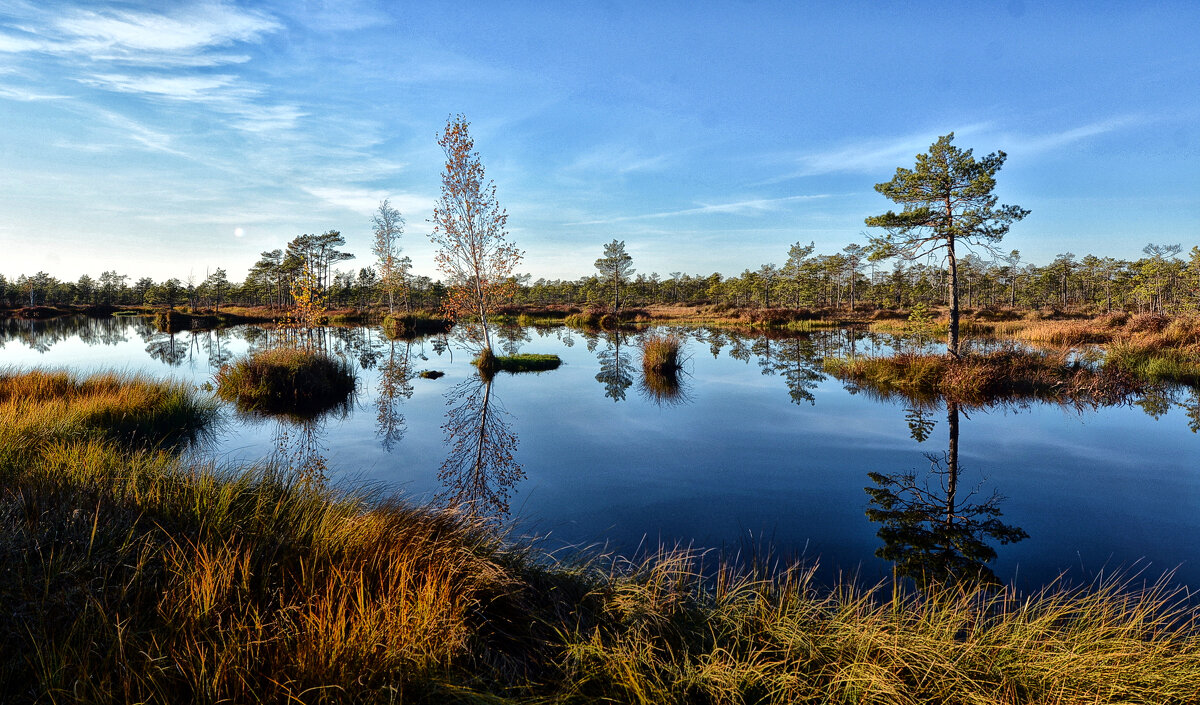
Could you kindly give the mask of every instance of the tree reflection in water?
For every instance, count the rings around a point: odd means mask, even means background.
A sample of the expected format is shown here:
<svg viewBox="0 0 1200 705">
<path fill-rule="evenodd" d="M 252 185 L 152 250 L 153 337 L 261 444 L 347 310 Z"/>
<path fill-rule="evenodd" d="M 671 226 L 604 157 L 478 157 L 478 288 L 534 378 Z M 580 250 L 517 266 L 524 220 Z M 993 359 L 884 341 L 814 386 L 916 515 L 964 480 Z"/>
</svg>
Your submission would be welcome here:
<svg viewBox="0 0 1200 705">
<path fill-rule="evenodd" d="M 204 332 L 203 346 L 207 357 L 209 366 L 218 369 L 232 361 L 234 355 L 227 342 L 224 338 L 228 336 L 220 328 Z"/>
<path fill-rule="evenodd" d="M 322 415 L 311 419 L 293 419 L 278 418 L 274 437 L 275 452 L 272 459 L 275 465 L 286 468 L 296 474 L 305 484 L 325 484 L 328 479 L 328 465 L 324 440 L 327 415 Z"/>
<path fill-rule="evenodd" d="M 188 358 L 189 350 L 188 344 L 176 338 L 177 333 L 172 333 L 167 334 L 159 333 L 148 338 L 145 350 L 151 358 L 162 362 L 172 367 L 179 366 Z"/>
<path fill-rule="evenodd" d="M 622 349 L 626 343 L 625 336 L 619 331 L 604 332 L 604 340 L 608 346 L 596 355 L 600 365 L 600 370 L 595 379 L 605 387 L 605 396 L 617 402 L 624 400 L 626 396 L 626 391 L 633 383 L 631 357 L 629 353 Z"/>
<path fill-rule="evenodd" d="M 412 382 L 415 375 L 411 365 L 411 352 L 412 340 L 405 340 L 402 345 L 402 352 L 398 351 L 398 342 L 391 341 L 388 355 L 384 362 L 379 365 L 379 382 L 376 397 L 376 430 L 385 451 L 391 452 L 395 446 L 404 436 L 406 426 L 404 417 L 399 410 L 399 402 L 403 399 L 410 399 L 415 391 Z"/>
<path fill-rule="evenodd" d="M 438 494 L 439 500 L 479 515 L 508 514 L 510 489 L 526 475 L 515 457 L 518 438 L 509 426 L 509 415 L 494 394 L 492 377 L 482 377 L 477 374 L 453 387 L 447 395 L 448 410 L 443 428 L 446 444 L 450 450 L 437 475 L 445 490 Z"/>
<path fill-rule="evenodd" d="M 1004 544 L 1014 543 L 1029 537 L 1025 530 L 1000 522 L 1002 497 L 996 492 L 983 501 L 972 501 L 974 490 L 960 498 L 958 453 L 960 408 L 951 401 L 946 412 L 949 429 L 949 449 L 943 454 L 926 454 L 931 464 L 928 476 L 919 479 L 915 471 L 894 474 L 868 473 L 875 486 L 866 488 L 871 505 L 866 512 L 869 519 L 882 525 L 877 534 L 885 544 L 876 551 L 876 556 L 894 562 L 898 574 L 912 578 L 921 586 L 968 579 L 996 583 L 996 574 L 986 565 L 996 558 L 996 552 L 988 543 L 989 539 Z M 913 436 L 920 442 L 930 433 L 934 422 L 911 408 L 908 417 Z"/>
</svg>

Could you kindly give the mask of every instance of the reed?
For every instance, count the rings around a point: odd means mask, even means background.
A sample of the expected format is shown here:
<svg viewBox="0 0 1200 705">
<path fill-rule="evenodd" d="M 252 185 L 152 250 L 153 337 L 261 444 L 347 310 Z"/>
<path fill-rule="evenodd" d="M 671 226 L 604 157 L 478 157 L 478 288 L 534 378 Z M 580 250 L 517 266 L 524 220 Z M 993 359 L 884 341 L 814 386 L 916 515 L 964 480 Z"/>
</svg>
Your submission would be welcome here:
<svg viewBox="0 0 1200 705">
<path fill-rule="evenodd" d="M 643 368 L 646 373 L 659 375 L 674 374 L 681 366 L 680 352 L 683 340 L 677 335 L 671 334 L 655 334 L 646 336 L 641 343 Z"/>
<path fill-rule="evenodd" d="M 73 442 L 109 440 L 135 444 L 141 447 L 173 446 L 196 439 L 215 418 L 216 404 L 195 394 L 183 383 L 157 380 L 134 374 L 104 373 L 83 377 L 64 371 L 9 371 L 0 371 L 0 452 L 28 443 Z"/>
</svg>

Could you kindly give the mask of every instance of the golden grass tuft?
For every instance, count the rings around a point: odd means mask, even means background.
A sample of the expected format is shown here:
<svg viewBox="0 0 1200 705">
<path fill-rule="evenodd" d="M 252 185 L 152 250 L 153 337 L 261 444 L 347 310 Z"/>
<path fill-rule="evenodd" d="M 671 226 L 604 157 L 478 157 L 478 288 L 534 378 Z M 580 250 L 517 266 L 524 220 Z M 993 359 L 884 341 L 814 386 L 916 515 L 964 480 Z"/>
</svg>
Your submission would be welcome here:
<svg viewBox="0 0 1200 705">
<path fill-rule="evenodd" d="M 649 374 L 663 375 L 675 373 L 681 366 L 680 352 L 683 341 L 680 336 L 673 334 L 652 334 L 645 337 L 641 342 L 643 370 Z"/>
</svg>

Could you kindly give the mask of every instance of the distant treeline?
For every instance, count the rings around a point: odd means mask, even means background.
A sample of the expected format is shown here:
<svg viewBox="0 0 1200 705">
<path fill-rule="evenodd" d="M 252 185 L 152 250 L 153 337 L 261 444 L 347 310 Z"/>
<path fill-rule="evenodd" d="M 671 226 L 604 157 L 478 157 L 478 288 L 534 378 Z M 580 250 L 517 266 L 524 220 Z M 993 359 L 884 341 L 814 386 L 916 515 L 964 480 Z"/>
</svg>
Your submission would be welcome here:
<svg viewBox="0 0 1200 705">
<path fill-rule="evenodd" d="M 897 259 L 871 261 L 865 248 L 853 244 L 835 254 L 814 254 L 812 246 L 795 245 L 783 265 L 767 264 L 728 278 L 721 274 L 639 273 L 620 283 L 622 305 L 685 304 L 741 307 L 842 308 L 909 308 L 919 303 L 934 307 L 947 303 L 949 277 L 940 262 L 916 262 Z M 330 307 L 368 308 L 386 302 L 386 291 L 374 266 L 342 271 L 333 265 L 355 258 L 341 249 L 346 242 L 336 230 L 319 235 L 301 235 L 284 248 L 265 252 L 241 282 L 230 281 L 224 269 L 217 269 L 200 280 L 131 278 L 113 271 L 64 282 L 43 271 L 9 280 L 0 275 L 0 303 L 10 307 L 65 304 L 147 305 L 216 308 L 227 305 L 286 307 L 292 304 L 291 288 L 308 265 Z M 990 261 L 973 254 L 959 259 L 960 297 L 965 307 L 1057 308 L 1064 310 L 1163 312 L 1200 310 L 1200 247 L 1193 247 L 1184 259 L 1179 245 L 1147 245 L 1142 258 L 1132 261 L 1088 255 L 1061 254 L 1044 267 L 1022 261 L 1017 250 Z M 592 275 L 573 280 L 550 280 L 523 275 L 516 277 L 516 304 L 557 305 L 603 308 L 611 303 L 613 283 Z M 446 291 L 442 282 L 404 272 L 401 283 L 403 300 L 413 308 L 437 309 Z"/>
</svg>

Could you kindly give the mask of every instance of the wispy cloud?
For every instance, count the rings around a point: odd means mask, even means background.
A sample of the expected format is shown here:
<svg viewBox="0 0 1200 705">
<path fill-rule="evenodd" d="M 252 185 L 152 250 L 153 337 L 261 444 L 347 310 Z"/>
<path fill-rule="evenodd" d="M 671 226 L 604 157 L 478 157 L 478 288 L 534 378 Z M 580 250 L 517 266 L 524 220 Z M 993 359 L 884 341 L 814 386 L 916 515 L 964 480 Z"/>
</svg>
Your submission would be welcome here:
<svg viewBox="0 0 1200 705">
<path fill-rule="evenodd" d="M 843 172 L 856 173 L 872 173 L 894 169 L 897 164 L 911 163 L 916 154 L 926 151 L 937 135 L 932 132 L 923 132 L 890 138 L 861 140 L 851 144 L 823 151 L 791 156 L 798 167 L 765 183 L 777 182 L 793 178 Z M 956 135 L 968 135 L 985 131 L 990 127 L 990 123 L 977 123 L 955 130 Z"/>
<path fill-rule="evenodd" d="M 739 215 L 756 214 L 779 210 L 784 204 L 828 198 L 830 194 L 816 194 L 814 195 L 797 195 L 779 198 L 755 199 L 719 204 L 707 204 L 692 208 L 670 211 L 576 222 L 564 224 L 570 226 L 593 225 L 677 217 L 706 214 L 735 214 Z"/>
<path fill-rule="evenodd" d="M 672 157 L 666 154 L 648 155 L 633 148 L 621 146 L 607 146 L 594 149 L 580 155 L 571 163 L 563 168 L 563 172 L 584 174 L 591 178 L 598 174 L 606 175 L 611 174 L 622 175 L 637 172 L 657 171 L 665 168 L 671 163 Z"/>
<path fill-rule="evenodd" d="M 198 75 L 194 76 L 109 74 L 93 74 L 77 79 L 84 84 L 124 93 L 139 93 L 179 100 L 210 100 L 218 96 L 218 91 L 231 86 L 237 79 L 231 75 Z M 254 95 L 257 91 L 240 87 L 236 94 L 243 96 Z M 228 98 L 228 93 L 219 97 Z"/>
<path fill-rule="evenodd" d="M 1077 127 L 1041 135 L 1014 134 L 1004 133 L 997 141 L 1007 153 L 1034 154 L 1053 151 L 1087 139 L 1146 122 L 1146 120 L 1137 116 L 1130 115 L 1116 117 Z"/>
<path fill-rule="evenodd" d="M 61 57 L 61 76 L 93 88 L 154 99 L 200 103 L 230 118 L 229 125 L 238 130 L 255 133 L 292 129 L 305 112 L 292 105 L 269 103 L 264 90 L 231 73 L 196 73 L 197 68 L 246 63 L 248 55 L 226 51 L 232 46 L 257 42 L 266 35 L 282 29 L 280 22 L 265 14 L 220 2 L 205 2 L 188 5 L 165 5 L 161 12 L 116 9 L 80 10 L 60 14 L 26 8 L 26 16 L 10 25 L 8 33 L 0 34 L 0 53 L 36 53 Z M 0 97 L 31 100 L 30 94 L 0 92 Z"/>
<path fill-rule="evenodd" d="M 380 203 L 386 199 L 408 219 L 422 219 L 432 211 L 435 199 L 431 196 L 422 196 L 418 194 L 392 194 L 385 190 L 348 187 L 304 186 L 303 190 L 313 196 L 329 204 L 365 215 L 375 211 Z"/>
<path fill-rule="evenodd" d="M 787 157 L 796 163 L 797 168 L 762 183 L 776 183 L 794 178 L 835 173 L 886 173 L 900 165 L 912 164 L 916 154 L 928 151 L 929 146 L 942 132 L 931 131 L 892 138 L 863 140 L 852 144 L 824 151 Z M 991 122 L 974 123 L 954 130 L 956 138 L 971 137 L 1011 153 L 1034 154 L 1053 151 L 1080 141 L 1145 121 L 1135 116 L 1121 116 L 1044 134 L 1021 133 L 1003 129 Z"/>
<path fill-rule="evenodd" d="M 68 97 L 62 94 L 49 93 L 21 87 L 14 86 L 0 85 L 0 98 L 4 98 L 22 102 L 29 102 L 53 100 L 58 100 Z"/>
<path fill-rule="evenodd" d="M 97 114 L 120 131 L 124 135 L 136 143 L 149 150 L 184 157 L 189 157 L 189 155 L 173 146 L 171 136 L 154 130 L 138 122 L 118 113 L 109 110 L 99 109 Z"/>
<path fill-rule="evenodd" d="M 313 31 L 326 33 L 331 32 L 357 31 L 372 27 L 390 24 L 391 20 L 375 3 L 368 0 L 310 0 L 304 3 L 289 3 L 288 17 L 302 23 Z"/>
<path fill-rule="evenodd" d="M 77 11 L 56 20 L 53 25 L 63 39 L 60 46 L 69 51 L 97 54 L 103 52 L 114 58 L 130 57 L 139 62 L 145 61 L 147 52 L 176 56 L 200 53 L 210 48 L 227 46 L 237 42 L 251 42 L 282 27 L 274 19 L 258 12 L 241 9 L 221 2 L 200 4 L 180 9 L 177 14 L 123 11 Z"/>
</svg>

